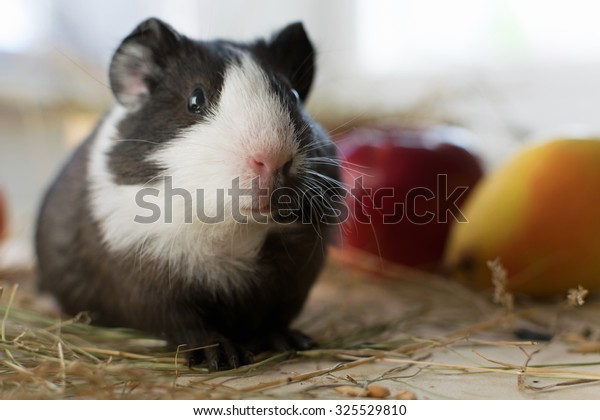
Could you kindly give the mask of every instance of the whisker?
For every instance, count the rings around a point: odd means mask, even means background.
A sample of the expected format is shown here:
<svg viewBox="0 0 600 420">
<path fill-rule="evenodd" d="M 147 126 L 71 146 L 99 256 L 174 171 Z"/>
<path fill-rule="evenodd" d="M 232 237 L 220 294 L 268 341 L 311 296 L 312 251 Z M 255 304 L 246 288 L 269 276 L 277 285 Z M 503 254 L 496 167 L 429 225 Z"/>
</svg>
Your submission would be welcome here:
<svg viewBox="0 0 600 420">
<path fill-rule="evenodd" d="M 115 138 L 114 141 L 117 142 L 136 142 L 147 143 L 155 145 L 160 145 L 164 143 L 143 139 L 125 138 Z"/>
<path fill-rule="evenodd" d="M 347 189 L 346 185 L 343 182 L 321 173 L 310 169 L 305 169 L 306 172 L 317 177 L 333 184 L 338 187 L 339 187 L 343 189 Z"/>
<path fill-rule="evenodd" d="M 341 188 L 346 194 L 346 198 L 350 200 L 354 205 L 358 205 L 362 210 L 370 210 L 381 211 L 373 206 L 368 207 L 364 201 L 365 195 L 359 198 L 354 194 L 352 189 L 350 189 L 339 181 L 328 176 L 312 170 L 307 170 L 306 173 L 312 175 L 316 178 L 311 178 L 305 175 L 301 177 L 302 181 L 313 191 L 317 192 L 320 196 L 325 191 L 331 190 L 331 185 Z M 383 264 L 383 260 L 381 256 L 381 249 L 377 233 L 372 223 L 369 223 L 375 242 L 380 263 Z M 355 228 L 356 229 L 358 225 L 358 221 L 353 210 L 348 213 Z M 348 231 L 349 227 L 345 227 L 342 222 L 342 229 Z M 368 194 L 366 196 L 373 200 L 372 194 Z"/>
<path fill-rule="evenodd" d="M 358 120 L 368 113 L 367 109 L 366 111 L 361 112 L 353 117 L 330 130 L 329 131 L 330 136 L 332 134 L 331 133 L 339 130 Z"/>
</svg>

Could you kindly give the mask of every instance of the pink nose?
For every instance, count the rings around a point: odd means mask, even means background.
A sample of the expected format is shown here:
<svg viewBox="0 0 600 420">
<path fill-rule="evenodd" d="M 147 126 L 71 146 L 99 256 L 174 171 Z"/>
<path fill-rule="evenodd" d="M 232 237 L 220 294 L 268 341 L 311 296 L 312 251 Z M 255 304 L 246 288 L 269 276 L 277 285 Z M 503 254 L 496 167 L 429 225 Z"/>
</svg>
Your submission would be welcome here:
<svg viewBox="0 0 600 420">
<path fill-rule="evenodd" d="M 255 174 L 261 177 L 267 178 L 275 175 L 278 171 L 282 171 L 283 175 L 287 175 L 291 166 L 292 158 L 288 156 L 275 156 L 255 155 L 250 158 L 250 165 Z"/>
</svg>

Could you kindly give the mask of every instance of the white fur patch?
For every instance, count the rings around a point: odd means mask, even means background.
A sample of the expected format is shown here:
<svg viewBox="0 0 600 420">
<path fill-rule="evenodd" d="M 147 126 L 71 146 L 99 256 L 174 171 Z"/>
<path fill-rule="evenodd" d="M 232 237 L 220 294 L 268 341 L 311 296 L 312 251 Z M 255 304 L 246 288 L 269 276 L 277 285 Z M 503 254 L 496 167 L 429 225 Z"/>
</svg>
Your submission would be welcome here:
<svg viewBox="0 0 600 420">
<path fill-rule="evenodd" d="M 234 179 L 239 177 L 241 188 L 248 188 L 253 177 L 248 161 L 250 153 L 297 153 L 290 117 L 275 94 L 271 92 L 266 76 L 258 65 L 248 56 L 244 56 L 240 65 L 232 65 L 227 69 L 217 110 L 208 122 L 196 124 L 177 139 L 168 143 L 149 158 L 165 168 L 163 175 L 172 177 L 173 188 L 183 188 L 191 193 L 193 223 L 185 223 L 184 199 L 175 195 L 173 203 L 173 223 L 165 223 L 165 185 L 162 179 L 145 186 L 158 189 L 158 197 L 146 195 L 143 201 L 155 203 L 161 210 L 160 221 L 148 224 L 135 223 L 136 216 L 148 216 L 150 212 L 136 204 L 136 196 L 143 185 L 116 185 L 107 165 L 107 154 L 119 139 L 116 127 L 128 111 L 117 104 L 103 123 L 92 146 L 88 173 L 94 218 L 99 222 L 106 245 L 113 251 L 132 252 L 168 264 L 171 272 L 178 272 L 191 278 L 198 272 L 206 273 L 208 279 L 227 280 L 221 286 L 226 289 L 234 283 L 240 288 L 249 276 L 271 225 L 254 223 L 240 224 L 231 217 L 231 198 L 227 193 Z M 205 198 L 204 213 L 209 216 L 217 214 L 217 189 L 224 189 L 225 205 L 225 222 L 205 224 L 196 218 L 197 211 L 196 192 L 203 188 Z"/>
</svg>

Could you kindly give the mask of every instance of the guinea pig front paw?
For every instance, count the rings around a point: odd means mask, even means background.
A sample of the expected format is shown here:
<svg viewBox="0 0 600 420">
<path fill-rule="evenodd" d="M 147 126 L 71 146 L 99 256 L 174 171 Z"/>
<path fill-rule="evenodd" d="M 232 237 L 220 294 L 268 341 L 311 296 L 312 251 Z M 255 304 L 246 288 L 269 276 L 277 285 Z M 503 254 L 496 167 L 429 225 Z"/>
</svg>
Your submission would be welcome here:
<svg viewBox="0 0 600 420">
<path fill-rule="evenodd" d="M 284 330 L 286 331 L 277 332 L 270 334 L 268 338 L 268 344 L 271 349 L 281 352 L 292 350 L 307 350 L 316 347 L 317 343 L 313 339 L 301 332 L 296 330 Z"/>
<path fill-rule="evenodd" d="M 235 369 L 241 365 L 253 363 L 254 354 L 244 347 L 236 344 L 230 340 L 220 335 L 215 334 L 206 339 L 206 344 L 203 348 L 195 350 L 189 353 L 187 357 L 189 367 L 206 362 L 209 370 L 212 371 Z"/>
</svg>

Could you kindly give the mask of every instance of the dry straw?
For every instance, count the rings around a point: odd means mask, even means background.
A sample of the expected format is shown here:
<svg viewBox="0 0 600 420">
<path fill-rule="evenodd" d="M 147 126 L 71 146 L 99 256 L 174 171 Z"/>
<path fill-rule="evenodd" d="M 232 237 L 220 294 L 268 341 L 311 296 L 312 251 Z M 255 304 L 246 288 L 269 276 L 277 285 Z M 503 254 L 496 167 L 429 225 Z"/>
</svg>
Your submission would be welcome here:
<svg viewBox="0 0 600 420">
<path fill-rule="evenodd" d="M 462 375 L 478 374 L 515 376 L 519 391 L 541 392 L 600 380 L 599 363 L 555 364 L 533 364 L 533 357 L 542 345 L 533 341 L 497 339 L 517 323 L 543 319 L 548 310 L 573 315 L 580 309 L 564 312 L 565 303 L 545 305 L 543 310 L 532 304 L 517 305 L 502 287 L 502 265 L 497 261 L 489 264 L 496 287 L 496 301 L 505 308 L 500 311 L 462 286 L 421 273 L 390 268 L 383 277 L 348 269 L 337 262 L 331 262 L 301 321 L 313 327 L 311 333 L 322 343 L 319 349 L 295 353 L 262 354 L 255 364 L 226 372 L 209 372 L 202 366 L 191 369 L 187 367 L 183 348 L 173 352 L 166 351 L 165 342 L 132 330 L 105 328 L 90 324 L 85 314 L 71 319 L 59 318 L 53 311 L 39 310 L 41 299 L 35 292 L 4 282 L 6 288 L 0 291 L 0 397 L 5 398 L 272 398 L 311 398 L 329 395 L 334 398 L 381 397 L 413 398 L 421 393 L 416 385 L 412 388 L 411 379 L 423 372 Z M 514 348 L 523 350 L 525 362 L 519 365 L 483 356 L 482 348 Z M 464 359 L 464 363 L 446 363 L 435 360 L 436 350 L 470 348 L 473 358 Z M 369 318 L 368 314 L 377 310 L 379 296 L 386 296 L 392 309 L 386 309 L 387 319 Z M 571 308 L 583 304 L 588 291 L 577 289 L 569 292 L 567 301 Z M 477 323 L 460 317 L 465 301 L 473 303 L 468 310 L 484 314 Z M 570 338 L 575 350 L 596 344 L 593 337 L 576 335 L 579 341 Z M 354 299 L 348 306 L 332 310 L 340 299 L 340 293 L 346 293 Z M 549 378 L 555 381 L 542 387 L 526 383 L 526 378 Z M 373 376 L 359 381 L 353 378 L 354 372 L 368 366 Z M 427 296 L 419 306 L 407 304 L 412 296 Z M 438 334 L 424 333 L 422 326 L 437 327 Z M 402 388 L 387 392 L 391 383 L 401 384 Z M 439 315 L 453 306 L 459 312 Z M 556 340 L 565 332 L 553 331 Z"/>
</svg>

